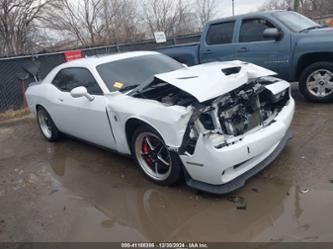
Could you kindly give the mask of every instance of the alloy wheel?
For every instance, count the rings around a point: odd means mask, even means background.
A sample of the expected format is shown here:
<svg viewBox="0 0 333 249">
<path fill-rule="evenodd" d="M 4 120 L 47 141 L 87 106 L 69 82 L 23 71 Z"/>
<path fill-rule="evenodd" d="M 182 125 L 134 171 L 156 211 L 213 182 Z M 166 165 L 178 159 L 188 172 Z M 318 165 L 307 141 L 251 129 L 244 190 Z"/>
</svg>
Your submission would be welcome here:
<svg viewBox="0 0 333 249">
<path fill-rule="evenodd" d="M 47 114 L 45 110 L 41 109 L 38 112 L 38 120 L 41 130 L 45 136 L 46 137 L 49 139 L 53 136 L 52 135 L 51 121 L 48 114 Z"/>
<path fill-rule="evenodd" d="M 141 167 L 147 175 L 153 179 L 158 181 L 162 181 L 168 178 L 171 172 L 172 166 L 170 153 L 167 148 L 162 139 L 153 133 L 149 132 L 144 132 L 139 134 L 135 142 L 135 154 L 138 161 Z"/>
<path fill-rule="evenodd" d="M 320 69 L 315 71 L 309 75 L 306 81 L 306 85 L 309 92 L 313 95 L 317 97 L 325 97 L 333 93 L 333 73 L 330 71 L 326 69 Z"/>
</svg>

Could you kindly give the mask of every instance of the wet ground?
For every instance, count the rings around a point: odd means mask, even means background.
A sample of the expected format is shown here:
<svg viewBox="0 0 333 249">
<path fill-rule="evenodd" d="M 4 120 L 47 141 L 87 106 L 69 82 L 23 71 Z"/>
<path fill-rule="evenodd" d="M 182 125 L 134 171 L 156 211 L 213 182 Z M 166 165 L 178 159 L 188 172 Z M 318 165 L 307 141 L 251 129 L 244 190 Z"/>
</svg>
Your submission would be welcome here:
<svg viewBox="0 0 333 249">
<path fill-rule="evenodd" d="M 41 135 L 33 118 L 27 118 L 17 121 L 0 124 L 0 241 L 193 241 L 333 241 L 333 104 L 312 104 L 304 101 L 296 89 L 294 93 L 297 103 L 297 111 L 292 125 L 294 136 L 277 160 L 240 190 L 226 196 L 214 196 L 196 192 L 183 184 L 170 188 L 156 186 L 147 180 L 132 160 L 72 139 L 66 138 L 54 144 L 46 142 Z"/>
</svg>

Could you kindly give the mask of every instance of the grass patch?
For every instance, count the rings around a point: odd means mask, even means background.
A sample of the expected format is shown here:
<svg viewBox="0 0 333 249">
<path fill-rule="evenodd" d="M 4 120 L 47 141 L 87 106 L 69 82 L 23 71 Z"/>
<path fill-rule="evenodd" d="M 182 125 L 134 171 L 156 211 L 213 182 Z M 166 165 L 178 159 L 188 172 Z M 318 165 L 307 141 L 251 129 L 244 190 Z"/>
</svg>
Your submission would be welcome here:
<svg viewBox="0 0 333 249">
<path fill-rule="evenodd" d="M 2 113 L 0 113 L 0 122 L 2 121 L 14 119 L 20 118 L 25 116 L 29 114 L 30 114 L 30 112 L 28 108 L 24 108 L 26 109 L 12 110 L 8 110 Z"/>
</svg>

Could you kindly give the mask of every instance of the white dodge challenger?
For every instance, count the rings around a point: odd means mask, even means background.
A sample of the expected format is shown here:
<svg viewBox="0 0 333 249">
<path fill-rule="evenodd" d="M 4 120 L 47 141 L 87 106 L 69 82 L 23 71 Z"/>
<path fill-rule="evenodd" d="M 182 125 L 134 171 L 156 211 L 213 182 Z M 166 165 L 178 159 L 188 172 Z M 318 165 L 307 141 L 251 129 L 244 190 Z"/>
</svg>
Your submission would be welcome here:
<svg viewBox="0 0 333 249">
<path fill-rule="evenodd" d="M 61 134 L 67 134 L 100 146 L 134 157 L 146 176 L 154 182 L 163 185 L 171 185 L 183 178 L 189 186 L 199 190 L 217 194 L 227 193 L 243 186 L 248 179 L 272 162 L 282 150 L 291 136 L 289 129 L 294 113 L 295 103 L 290 93 L 290 84 L 273 76 L 274 72 L 249 63 L 238 61 L 208 63 L 191 67 L 179 63 L 171 58 L 156 52 L 130 52 L 119 54 L 87 58 L 65 63 L 55 68 L 40 82 L 31 84 L 26 92 L 29 108 L 37 117 L 37 122 L 44 137 L 51 142 L 57 140 Z"/>
</svg>

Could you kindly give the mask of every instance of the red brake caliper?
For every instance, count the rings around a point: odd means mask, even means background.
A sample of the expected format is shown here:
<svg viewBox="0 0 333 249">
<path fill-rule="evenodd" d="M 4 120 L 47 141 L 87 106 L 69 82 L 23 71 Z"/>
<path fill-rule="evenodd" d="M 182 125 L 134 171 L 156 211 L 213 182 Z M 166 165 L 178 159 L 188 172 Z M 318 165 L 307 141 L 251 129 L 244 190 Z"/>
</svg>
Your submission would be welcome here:
<svg viewBox="0 0 333 249">
<path fill-rule="evenodd" d="M 149 153 L 149 147 L 146 141 L 145 141 L 143 145 L 143 153 L 146 155 L 150 154 Z M 146 156 L 144 158 L 147 163 L 151 168 L 153 163 L 150 157 Z"/>
</svg>

